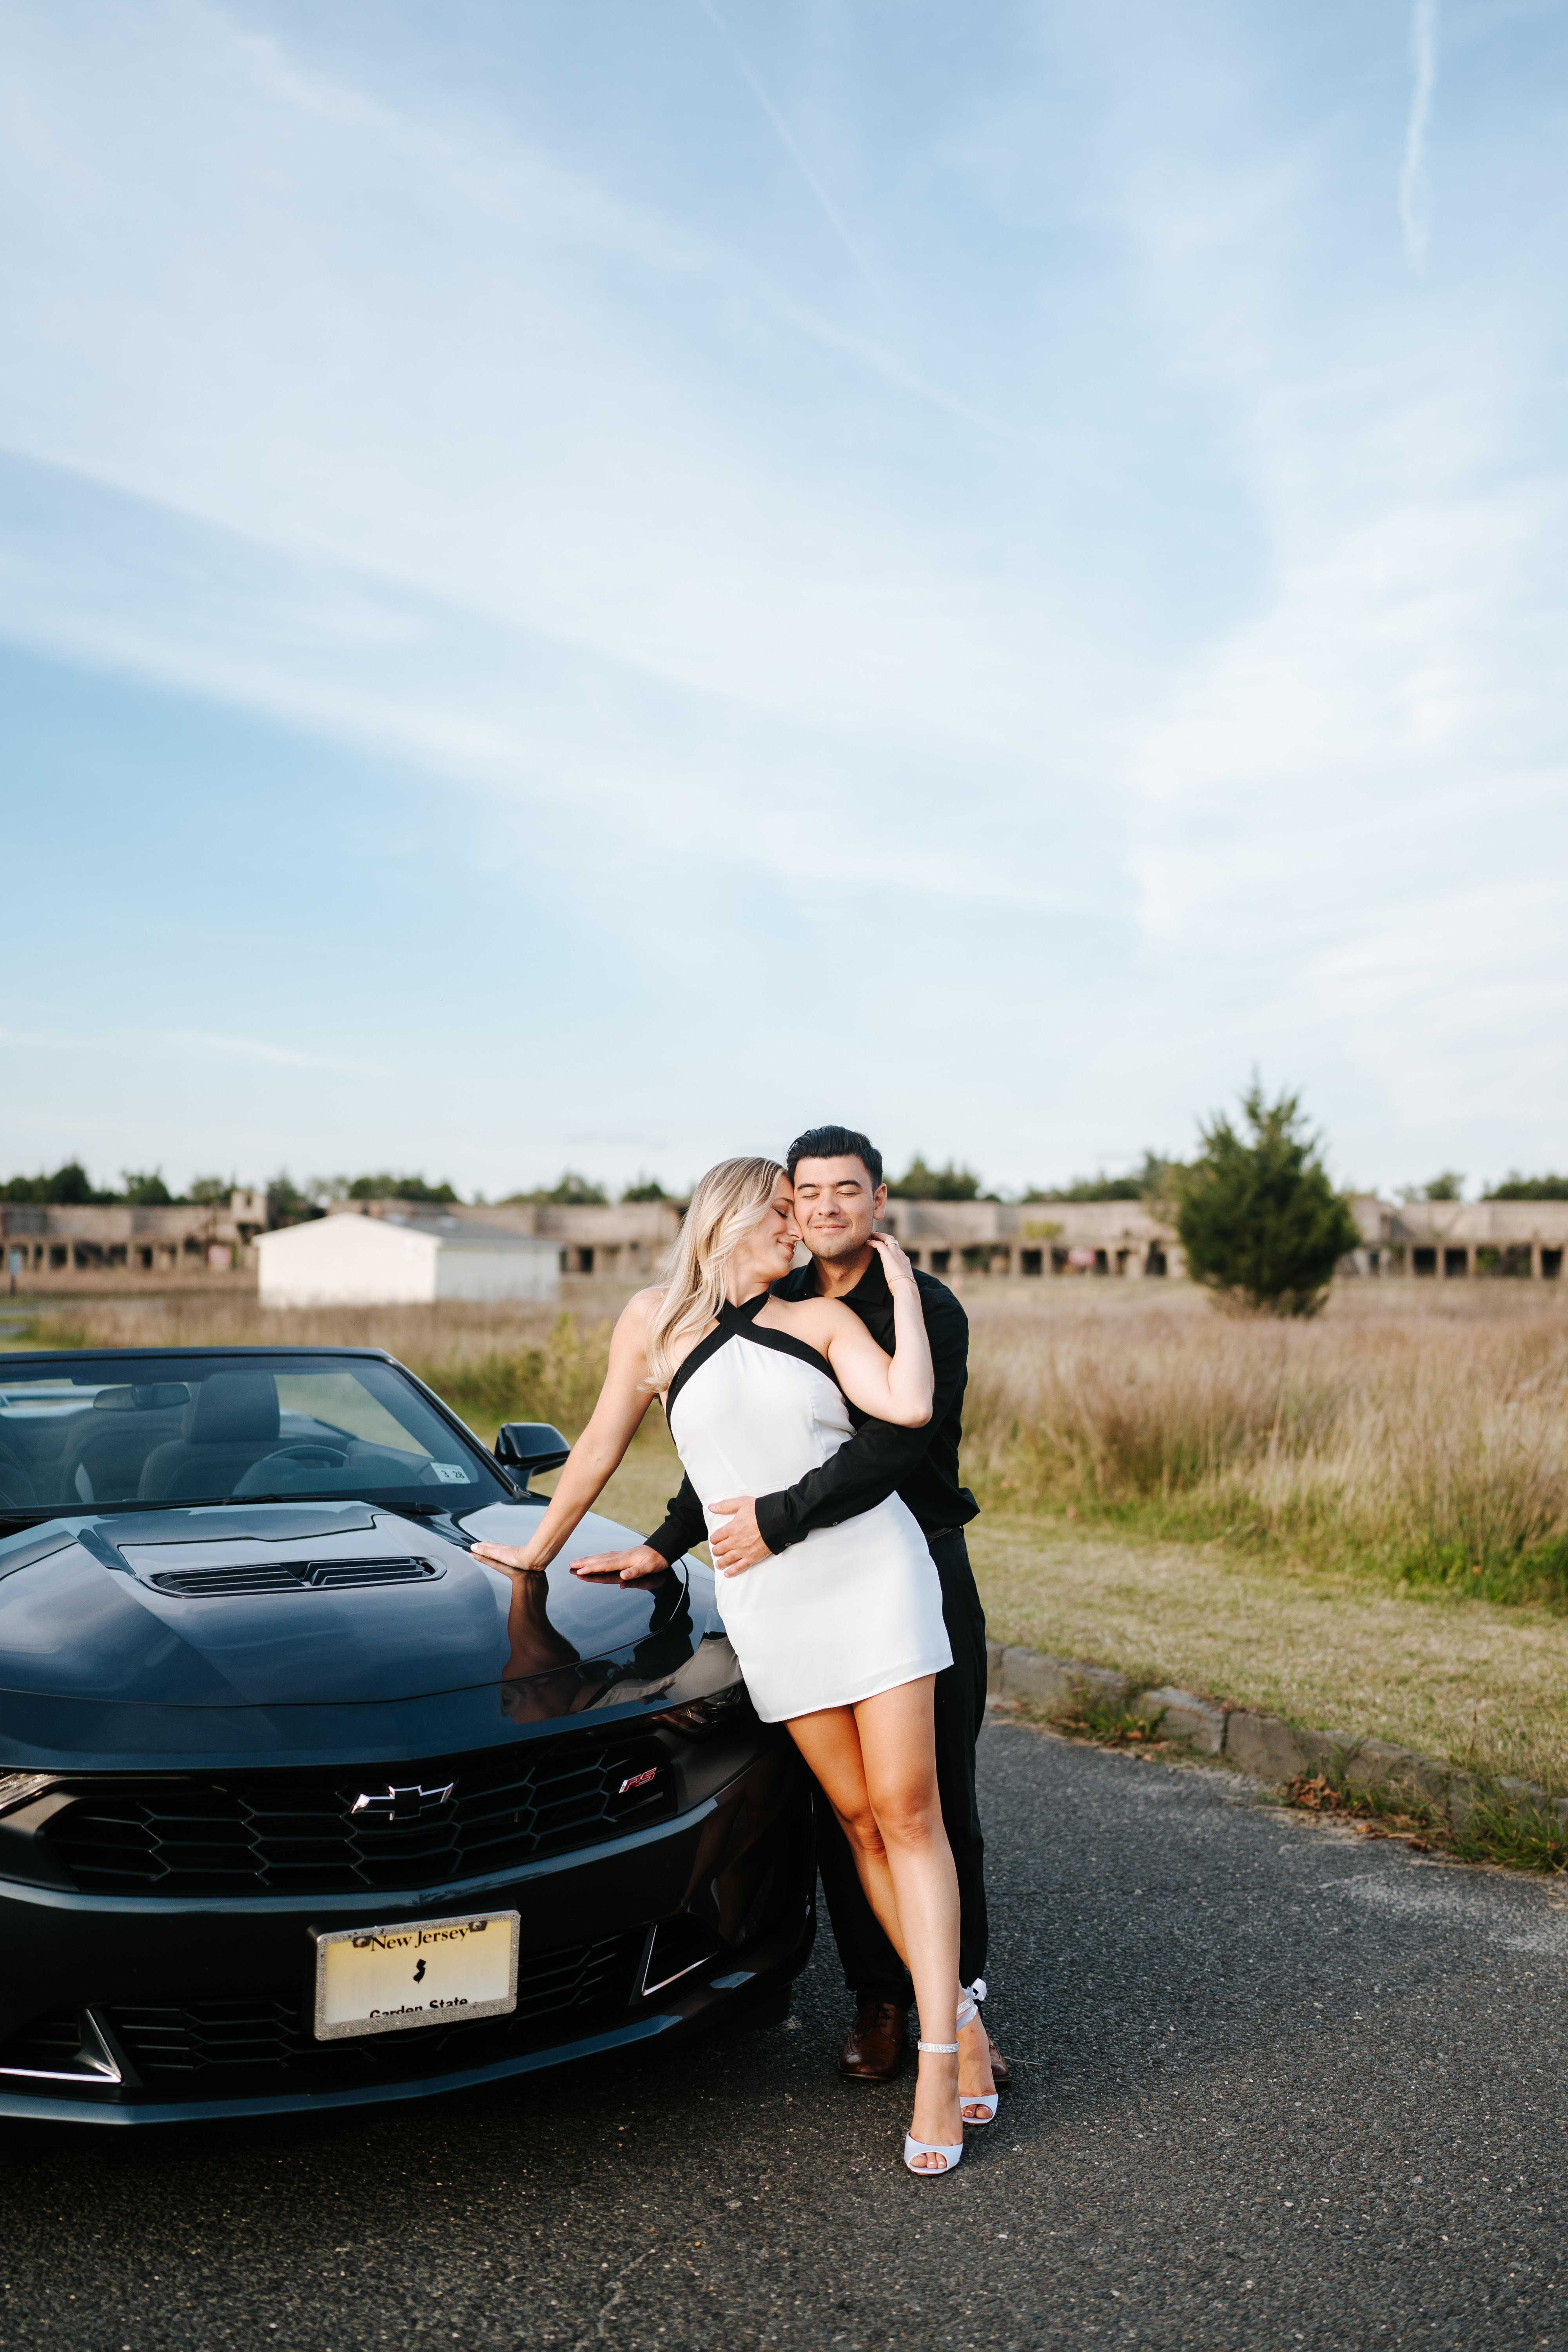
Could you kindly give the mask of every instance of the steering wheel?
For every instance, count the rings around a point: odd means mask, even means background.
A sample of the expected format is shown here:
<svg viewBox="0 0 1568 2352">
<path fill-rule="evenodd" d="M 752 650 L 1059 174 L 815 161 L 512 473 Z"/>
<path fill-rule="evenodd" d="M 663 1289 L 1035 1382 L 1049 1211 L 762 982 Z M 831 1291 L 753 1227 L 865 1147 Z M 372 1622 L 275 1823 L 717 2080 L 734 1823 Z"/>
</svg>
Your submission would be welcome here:
<svg viewBox="0 0 1568 2352">
<path fill-rule="evenodd" d="M 242 1497 L 246 1492 L 265 1492 L 270 1479 L 285 1470 L 313 1471 L 342 1469 L 348 1463 L 348 1450 L 323 1441 L 305 1441 L 278 1448 L 251 1465 L 237 1483 L 235 1492 Z"/>
</svg>

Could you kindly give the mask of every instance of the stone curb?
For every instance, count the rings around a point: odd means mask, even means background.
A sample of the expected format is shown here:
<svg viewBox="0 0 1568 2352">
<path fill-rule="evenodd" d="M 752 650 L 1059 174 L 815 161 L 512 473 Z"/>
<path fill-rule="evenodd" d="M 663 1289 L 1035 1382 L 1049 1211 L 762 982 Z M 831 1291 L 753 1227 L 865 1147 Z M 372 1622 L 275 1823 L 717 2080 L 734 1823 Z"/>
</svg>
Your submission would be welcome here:
<svg viewBox="0 0 1568 2352">
<path fill-rule="evenodd" d="M 1539 1786 L 1509 1777 L 1489 1780 L 1402 1748 L 1368 1738 L 1331 1733 L 1298 1726 L 1252 1708 L 1230 1706 L 1202 1695 L 1166 1686 L 1145 1689 L 1117 1671 L 991 1642 L 988 1646 L 987 1699 L 1024 1699 L 1057 1706 L 1089 1692 L 1126 1704 L 1136 1698 L 1145 1706 L 1164 1709 L 1163 1728 L 1205 1756 L 1217 1757 L 1265 1780 L 1286 1781 L 1318 1769 L 1342 1768 L 1347 1784 L 1363 1788 L 1400 1787 L 1445 1808 L 1458 1826 L 1479 1801 L 1501 1798 L 1518 1806 L 1531 1806 L 1568 1827 L 1568 1797 L 1554 1798 Z"/>
</svg>

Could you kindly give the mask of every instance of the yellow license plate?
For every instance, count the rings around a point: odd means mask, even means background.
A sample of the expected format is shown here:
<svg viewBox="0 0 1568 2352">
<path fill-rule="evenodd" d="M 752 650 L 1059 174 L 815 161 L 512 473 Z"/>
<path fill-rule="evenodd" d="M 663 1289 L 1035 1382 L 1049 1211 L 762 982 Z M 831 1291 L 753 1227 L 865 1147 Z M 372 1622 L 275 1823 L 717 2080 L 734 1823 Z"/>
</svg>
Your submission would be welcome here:
<svg viewBox="0 0 1568 2352">
<path fill-rule="evenodd" d="M 315 2037 L 321 2042 L 510 2013 L 516 2008 L 520 1915 L 515 1910 L 339 1931 L 317 1937 Z"/>
</svg>

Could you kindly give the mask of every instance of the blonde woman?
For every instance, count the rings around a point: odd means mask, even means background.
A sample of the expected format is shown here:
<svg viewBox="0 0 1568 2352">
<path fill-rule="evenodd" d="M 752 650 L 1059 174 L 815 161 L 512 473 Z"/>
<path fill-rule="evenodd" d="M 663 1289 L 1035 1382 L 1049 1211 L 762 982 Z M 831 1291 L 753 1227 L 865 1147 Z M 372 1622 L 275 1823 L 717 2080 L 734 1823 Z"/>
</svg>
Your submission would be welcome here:
<svg viewBox="0 0 1568 2352">
<path fill-rule="evenodd" d="M 958 1977 L 959 1894 L 936 1789 L 932 1704 L 933 1678 L 951 1663 L 936 1569 L 917 1522 L 898 1496 L 717 1582 L 720 1611 L 762 1719 L 784 1722 L 844 1825 L 868 1901 L 912 1974 L 924 2037 L 905 2165 L 921 2178 L 942 2176 L 962 2159 L 963 2121 L 989 2121 L 995 2095 L 959 2097 L 961 2035 L 976 2042 L 964 2055 L 979 2066 L 986 2050 L 984 2029 Z M 481 1543 L 474 1556 L 519 1574 L 544 1569 L 604 1489 L 656 1392 L 712 1531 L 742 1496 L 783 1488 L 826 1460 L 853 1433 L 846 1402 L 881 1420 L 913 1428 L 930 1420 L 933 1375 L 920 1299 L 908 1258 L 890 1236 L 874 1237 L 895 1302 L 895 1353 L 889 1360 L 849 1307 L 831 1299 L 777 1300 L 768 1286 L 789 1271 L 799 1238 L 787 1172 L 768 1159 L 735 1159 L 711 1169 L 697 1187 L 661 1286 L 637 1295 L 616 1326 L 605 1385 L 531 1543 L 520 1549 Z"/>
</svg>

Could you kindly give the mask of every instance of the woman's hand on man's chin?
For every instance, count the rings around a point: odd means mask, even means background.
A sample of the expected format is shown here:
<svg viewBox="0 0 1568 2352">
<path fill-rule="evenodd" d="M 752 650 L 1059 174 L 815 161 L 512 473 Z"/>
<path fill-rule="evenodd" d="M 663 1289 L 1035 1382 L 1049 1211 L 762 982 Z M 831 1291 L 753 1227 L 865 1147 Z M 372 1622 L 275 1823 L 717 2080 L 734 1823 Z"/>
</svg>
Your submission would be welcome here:
<svg viewBox="0 0 1568 2352">
<path fill-rule="evenodd" d="M 469 1555 L 490 1566 L 510 1572 L 542 1572 L 545 1563 L 534 1559 L 527 1549 L 486 1542 L 474 1545 Z"/>
</svg>

